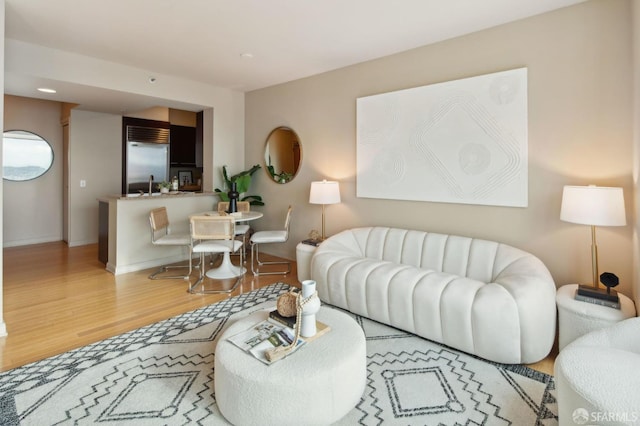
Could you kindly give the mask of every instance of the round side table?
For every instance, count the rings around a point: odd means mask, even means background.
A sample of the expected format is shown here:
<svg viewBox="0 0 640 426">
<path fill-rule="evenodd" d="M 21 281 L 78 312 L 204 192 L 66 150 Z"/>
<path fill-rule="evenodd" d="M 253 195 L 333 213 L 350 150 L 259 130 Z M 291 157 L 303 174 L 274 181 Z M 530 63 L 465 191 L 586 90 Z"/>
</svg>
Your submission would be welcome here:
<svg viewBox="0 0 640 426">
<path fill-rule="evenodd" d="M 578 288 L 578 284 L 569 284 L 561 287 L 557 290 L 556 299 L 558 309 L 559 329 L 559 349 L 561 350 L 568 344 L 577 338 L 592 331 L 607 327 L 625 319 L 636 316 L 636 311 L 633 301 L 623 294 L 618 293 L 620 301 L 621 308 L 617 309 L 581 301 L 575 299 L 575 292 Z"/>
<path fill-rule="evenodd" d="M 311 259 L 313 255 L 317 248 L 316 246 L 300 242 L 296 247 L 297 276 L 297 277 L 300 282 L 311 279 Z"/>
<path fill-rule="evenodd" d="M 365 336 L 359 324 L 346 314 L 334 309 L 322 307 L 317 314 L 317 320 L 330 326 L 331 330 L 283 359 L 267 366 L 226 339 L 267 318 L 267 312 L 259 311 L 230 325 L 220 338 L 216 346 L 214 375 L 215 397 L 219 410 L 228 421 L 236 425 L 326 425 L 334 423 L 353 409 L 360 400 L 365 389 L 367 369 Z"/>
</svg>

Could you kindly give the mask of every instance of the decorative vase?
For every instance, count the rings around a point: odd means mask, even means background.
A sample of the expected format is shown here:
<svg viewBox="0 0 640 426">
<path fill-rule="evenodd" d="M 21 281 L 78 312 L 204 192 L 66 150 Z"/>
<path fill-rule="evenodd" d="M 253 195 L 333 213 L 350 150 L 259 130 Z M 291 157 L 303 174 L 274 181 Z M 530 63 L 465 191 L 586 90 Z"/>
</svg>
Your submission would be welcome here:
<svg viewBox="0 0 640 426">
<path fill-rule="evenodd" d="M 160 189 L 161 194 L 162 193 L 169 193 L 169 188 L 163 187 Z"/>
<path fill-rule="evenodd" d="M 227 194 L 229 198 L 229 208 L 228 213 L 233 213 L 237 212 L 237 200 L 239 196 L 239 194 L 237 190 L 237 183 L 232 181 L 231 188 Z"/>
<path fill-rule="evenodd" d="M 319 311 L 321 303 L 316 292 L 316 282 L 313 280 L 304 280 L 301 285 L 302 291 L 301 293 L 303 306 L 301 308 L 301 314 L 300 335 L 303 337 L 313 337 L 316 333 L 316 313 Z"/>
</svg>

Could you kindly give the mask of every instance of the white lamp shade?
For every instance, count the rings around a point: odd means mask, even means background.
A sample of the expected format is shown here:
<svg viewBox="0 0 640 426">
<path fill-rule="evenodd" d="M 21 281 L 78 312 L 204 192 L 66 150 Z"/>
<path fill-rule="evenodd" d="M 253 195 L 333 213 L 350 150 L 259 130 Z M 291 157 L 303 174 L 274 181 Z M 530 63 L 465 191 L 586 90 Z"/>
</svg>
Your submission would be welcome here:
<svg viewBox="0 0 640 426">
<path fill-rule="evenodd" d="M 324 180 L 322 181 L 315 181 L 311 183 L 311 186 L 309 199 L 309 203 L 314 204 L 333 204 L 340 203 L 340 198 L 339 183 L 335 181 L 330 181 Z"/>
<path fill-rule="evenodd" d="M 599 226 L 622 226 L 626 225 L 624 198 L 622 188 L 614 187 L 599 187 L 592 185 L 588 186 L 564 186 L 563 193 L 560 220 L 579 224 Z"/>
</svg>

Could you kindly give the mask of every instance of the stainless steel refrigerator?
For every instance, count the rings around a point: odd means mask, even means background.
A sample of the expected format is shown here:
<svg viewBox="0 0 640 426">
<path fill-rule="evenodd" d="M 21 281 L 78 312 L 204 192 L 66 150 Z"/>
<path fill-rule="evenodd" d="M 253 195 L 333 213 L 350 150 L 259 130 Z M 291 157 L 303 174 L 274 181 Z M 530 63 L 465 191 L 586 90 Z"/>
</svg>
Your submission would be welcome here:
<svg viewBox="0 0 640 426">
<path fill-rule="evenodd" d="M 126 155 L 125 153 L 126 162 L 125 189 L 126 193 L 149 192 L 149 184 L 152 179 L 152 192 L 158 192 L 157 183 L 164 181 L 169 181 L 169 129 L 145 128 L 137 126 L 127 126 Z"/>
</svg>

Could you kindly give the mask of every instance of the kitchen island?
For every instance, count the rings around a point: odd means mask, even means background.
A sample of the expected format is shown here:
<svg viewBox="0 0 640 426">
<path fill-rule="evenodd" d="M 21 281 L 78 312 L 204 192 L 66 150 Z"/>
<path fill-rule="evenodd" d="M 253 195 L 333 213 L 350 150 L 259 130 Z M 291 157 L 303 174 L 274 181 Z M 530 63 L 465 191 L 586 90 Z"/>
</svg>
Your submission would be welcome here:
<svg viewBox="0 0 640 426">
<path fill-rule="evenodd" d="M 161 247 L 152 244 L 149 220 L 149 213 L 153 208 L 166 207 L 172 232 L 189 232 L 189 215 L 204 211 L 215 210 L 219 199 L 218 195 L 212 192 L 206 193 L 179 192 L 170 194 L 135 194 L 106 196 L 98 199 L 100 206 L 99 256 L 106 265 L 106 269 L 116 275 L 156 267 L 167 264 L 188 260 L 188 249 L 179 247 Z"/>
</svg>

